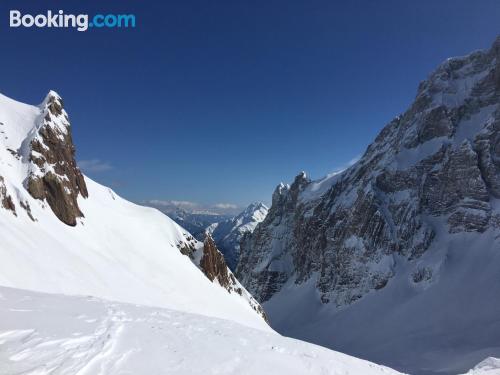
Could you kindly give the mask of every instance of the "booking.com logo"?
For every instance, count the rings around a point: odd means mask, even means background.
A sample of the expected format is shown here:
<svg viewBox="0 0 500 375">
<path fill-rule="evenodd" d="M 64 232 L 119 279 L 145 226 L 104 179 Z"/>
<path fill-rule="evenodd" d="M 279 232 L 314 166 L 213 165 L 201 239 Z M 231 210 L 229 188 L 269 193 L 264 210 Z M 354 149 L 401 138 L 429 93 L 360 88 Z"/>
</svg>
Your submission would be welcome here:
<svg viewBox="0 0 500 375">
<path fill-rule="evenodd" d="M 135 28 L 136 24 L 136 19 L 134 14 L 97 14 L 90 18 L 88 14 L 65 14 L 63 10 L 54 13 L 48 9 L 47 14 L 39 14 L 35 15 L 27 14 L 23 14 L 18 10 L 10 10 L 10 27 L 14 28 L 18 27 L 59 28 L 75 28 L 81 32 L 86 31 L 90 28 Z"/>
</svg>

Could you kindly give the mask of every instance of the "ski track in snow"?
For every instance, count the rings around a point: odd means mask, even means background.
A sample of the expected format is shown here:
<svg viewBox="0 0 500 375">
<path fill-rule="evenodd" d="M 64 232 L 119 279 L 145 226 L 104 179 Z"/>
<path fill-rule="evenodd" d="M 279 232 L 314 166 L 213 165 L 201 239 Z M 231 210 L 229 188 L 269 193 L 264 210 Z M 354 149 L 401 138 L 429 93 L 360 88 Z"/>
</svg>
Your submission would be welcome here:
<svg viewBox="0 0 500 375">
<path fill-rule="evenodd" d="M 132 374 L 136 375 L 175 374 L 319 374 L 323 375 L 400 374 L 394 370 L 310 344 L 281 336 L 271 332 L 265 332 L 222 319 L 158 308 L 110 302 L 90 297 L 74 297 L 39 293 L 0 287 L 0 292 L 6 297 L 0 300 L 0 375 L 97 375 Z"/>
<path fill-rule="evenodd" d="M 106 309 L 106 315 L 99 320 L 95 319 L 85 319 L 87 315 L 79 315 L 75 319 L 83 319 L 88 324 L 95 328 L 92 333 L 84 335 L 79 332 L 74 332 L 71 336 L 62 338 L 53 338 L 41 334 L 36 330 L 31 329 L 6 331 L 0 334 L 0 347 L 6 348 L 0 352 L 2 363 L 10 363 L 4 371 L 10 374 L 24 373 L 36 375 L 57 373 L 64 374 L 104 374 L 112 373 L 113 368 L 129 353 L 124 353 L 118 356 L 113 355 L 113 349 L 124 327 L 123 320 L 124 313 L 110 304 Z M 13 313 L 16 309 L 8 309 Z M 4 366 L 0 364 L 0 370 Z"/>
</svg>

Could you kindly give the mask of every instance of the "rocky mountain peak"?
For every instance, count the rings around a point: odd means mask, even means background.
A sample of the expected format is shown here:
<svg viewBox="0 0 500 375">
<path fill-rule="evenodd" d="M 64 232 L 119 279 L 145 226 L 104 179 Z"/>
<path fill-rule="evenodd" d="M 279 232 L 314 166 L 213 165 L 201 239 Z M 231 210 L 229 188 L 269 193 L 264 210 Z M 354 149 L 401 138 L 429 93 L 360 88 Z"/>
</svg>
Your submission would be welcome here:
<svg viewBox="0 0 500 375">
<path fill-rule="evenodd" d="M 261 202 L 252 202 L 246 207 L 242 213 L 246 213 L 253 212 L 262 208 L 266 208 L 266 206 Z"/>
<path fill-rule="evenodd" d="M 438 233 L 483 232 L 491 228 L 498 228 L 500 217 L 494 198 L 499 198 L 500 179 L 499 42 L 498 38 L 490 50 L 474 52 L 467 56 L 449 59 L 439 66 L 420 86 L 414 102 L 405 113 L 397 117 L 383 129 L 358 162 L 334 178 L 311 182 L 303 171 L 295 178 L 291 186 L 281 184 L 275 189 L 269 215 L 243 243 L 237 274 L 244 285 L 262 301 L 269 299 L 288 280 L 300 284 L 314 276 L 323 303 L 335 302 L 338 306 L 349 305 L 369 292 L 384 288 L 396 273 L 394 255 L 400 254 L 410 261 L 421 257 L 437 241 Z M 314 189 L 322 194 L 311 194 Z"/>
<path fill-rule="evenodd" d="M 50 90 L 47 94 L 41 105 L 42 109 L 47 109 L 52 115 L 57 116 L 62 115 L 63 111 L 63 104 L 62 99 L 58 93 L 52 90 Z"/>
<path fill-rule="evenodd" d="M 498 314 L 498 299 L 490 297 L 500 293 L 498 278 L 500 236 L 500 37 L 490 49 L 446 60 L 420 84 L 415 100 L 404 113 L 396 117 L 383 128 L 357 163 L 341 172 L 310 183 L 302 172 L 297 176 L 291 186 L 280 184 L 273 193 L 272 205 L 266 218 L 242 241 L 240 260 L 236 272 L 238 279 L 266 308 L 275 327 L 282 333 L 305 339 L 343 351 L 354 352 L 366 358 L 396 365 L 411 373 L 431 369 L 442 369 L 432 355 L 448 351 L 450 339 L 460 338 L 464 343 L 479 342 L 483 348 L 489 347 Z M 449 362 L 459 362 L 471 349 L 465 345 L 448 358 Z M 462 332 L 464 320 L 478 329 Z M 394 352 L 399 353 L 399 363 L 394 362 Z M 444 318 L 436 320 L 435 312 Z"/>
<path fill-rule="evenodd" d="M 268 207 L 261 202 L 253 202 L 240 213 L 234 217 L 213 224 L 207 227 L 205 232 L 212 236 L 223 255 L 230 269 L 235 270 L 239 260 L 240 254 L 240 244 L 246 234 L 251 233 L 259 223 L 263 221 L 268 213 Z"/>
<path fill-rule="evenodd" d="M 250 204 L 243 210 L 243 211 L 234 218 L 232 220 L 235 222 L 243 222 L 247 220 L 252 220 L 255 216 L 256 215 L 261 215 L 265 216 L 267 214 L 268 208 L 264 203 L 260 202 L 254 202 Z"/>
<path fill-rule="evenodd" d="M 301 171 L 294 179 L 294 181 L 292 185 L 301 185 L 309 182 L 311 180 L 309 180 L 305 171 Z"/>
<path fill-rule="evenodd" d="M 274 205 L 281 201 L 282 197 L 284 197 L 290 188 L 290 187 L 288 184 L 286 185 L 282 183 L 280 183 L 275 189 L 272 195 L 272 205 Z"/>
<path fill-rule="evenodd" d="M 34 198 L 47 201 L 55 215 L 64 223 L 71 226 L 76 225 L 76 219 L 84 216 L 78 205 L 78 199 L 80 195 L 84 198 L 88 198 L 88 193 L 85 180 L 75 161 L 75 149 L 72 139 L 70 123 L 61 98 L 56 92 L 50 91 L 40 106 L 41 113 L 39 121 L 29 139 L 29 153 L 30 171 L 26 182 L 27 190 Z"/>
</svg>

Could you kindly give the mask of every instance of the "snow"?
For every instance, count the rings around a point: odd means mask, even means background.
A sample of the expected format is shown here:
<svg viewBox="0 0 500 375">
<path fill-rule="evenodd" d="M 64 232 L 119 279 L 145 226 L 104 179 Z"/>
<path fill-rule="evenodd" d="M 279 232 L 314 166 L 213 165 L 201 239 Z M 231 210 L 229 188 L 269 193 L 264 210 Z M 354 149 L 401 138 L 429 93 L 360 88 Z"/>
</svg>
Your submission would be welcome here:
<svg viewBox="0 0 500 375">
<path fill-rule="evenodd" d="M 237 232 L 241 233 L 249 232 L 253 232 L 258 223 L 262 222 L 266 217 L 269 210 L 267 206 L 260 202 L 256 202 L 251 204 L 242 212 L 232 219 L 232 228 L 229 230 L 232 232 Z"/>
<path fill-rule="evenodd" d="M 265 332 L 240 325 L 235 322 L 172 310 L 117 303 L 89 297 L 75 297 L 31 292 L 23 290 L 0 287 L 0 374 L 44 375 L 55 374 L 63 375 L 166 374 L 178 375 L 203 374 L 221 374 L 256 375 L 266 374 L 381 375 L 400 374 L 394 370 L 314 345 L 281 336 L 273 332 Z"/>
<path fill-rule="evenodd" d="M 499 105 L 491 105 L 485 107 L 481 109 L 478 113 L 474 114 L 469 118 L 461 121 L 458 125 L 455 137 L 455 144 L 460 144 L 467 139 L 472 142 L 477 134 L 481 132 L 482 129 L 486 128 L 486 124 L 494 122 L 494 113 L 497 109 Z"/>
<path fill-rule="evenodd" d="M 485 78 L 489 72 L 485 69 L 475 73 L 475 68 L 474 64 L 470 62 L 466 64 L 460 69 L 454 73 L 454 76 L 451 80 L 445 72 L 449 69 L 449 65 L 456 61 L 467 59 L 468 56 L 463 57 L 453 58 L 449 59 L 438 68 L 434 74 L 435 78 L 433 81 L 433 91 L 436 93 L 431 93 L 431 97 L 435 106 L 444 105 L 450 108 L 458 107 L 463 104 L 466 99 L 470 97 L 471 92 L 478 82 Z M 483 52 L 475 52 L 480 54 Z M 445 78 L 441 77 L 442 74 Z"/>
<path fill-rule="evenodd" d="M 36 136 L 36 130 L 45 113 L 45 105 L 31 106 L 16 102 L 4 96 L 0 96 L 0 130 L 3 136 L 0 142 L 0 174 L 5 180 L 7 194 L 11 196 L 16 207 L 17 216 L 0 206 L 0 285 L 44 292 L 77 295 L 89 295 L 112 300 L 167 308 L 232 320 L 242 324 L 267 331 L 272 331 L 258 313 L 250 306 L 248 294 L 230 293 L 216 283 L 210 282 L 188 257 L 181 254 L 177 245 L 193 243 L 201 253 L 202 244 L 190 238 L 190 234 L 165 215 L 155 209 L 139 206 L 123 199 L 111 190 L 85 177 L 89 195 L 88 200 L 79 196 L 78 203 L 85 216 L 75 227 L 68 226 L 59 221 L 46 202 L 34 199 L 25 189 L 24 182 L 33 165 L 26 157 L 16 158 L 7 148 L 17 151 L 26 145 L 26 140 Z M 20 202 L 27 202 L 36 221 L 32 221 L 27 211 L 21 208 Z"/>
<path fill-rule="evenodd" d="M 40 107 L 29 105 L 21 103 L 0 94 L 0 108 L 3 108 L 0 112 L 0 122 L 2 127 L 0 130 L 4 130 L 8 127 L 8 139 L 3 139 L 4 146 L 11 147 L 14 151 L 18 148 L 33 128 L 40 114 Z"/>
<path fill-rule="evenodd" d="M 172 308 L 237 320 L 245 324 L 266 329 L 265 324 L 242 298 L 214 286 L 192 263 L 189 258 L 181 254 L 175 244 L 185 241 L 185 231 L 162 213 L 153 209 L 137 206 L 117 196 L 113 199 L 108 189 L 86 178 L 90 199 L 80 199 L 79 204 L 86 216 L 75 229 L 60 222 L 47 207 L 27 196 L 33 216 L 38 220 L 35 224 L 21 211 L 17 218 L 4 209 L 0 210 L 0 235 L 2 242 L 0 249 L 0 285 L 57 293 L 74 294 L 87 294 L 127 302 Z M 25 235 L 29 227 L 29 236 Z"/>
<path fill-rule="evenodd" d="M 500 357 L 500 323 L 498 318 L 500 314 L 500 280 L 497 266 L 500 261 L 500 240 L 493 229 L 481 234 L 471 233 L 450 234 L 445 231 L 437 234 L 436 243 L 419 259 L 408 263 L 396 255 L 394 267 L 398 269 L 385 288 L 369 293 L 345 309 L 331 304 L 321 304 L 317 298 L 316 276 L 297 286 L 292 278 L 272 299 L 263 304 L 271 320 L 271 325 L 278 331 L 295 338 L 316 343 L 343 352 L 389 366 L 396 369 L 406 369 L 413 374 L 454 374 L 466 372 L 485 357 Z M 424 268 L 432 270 L 432 279 L 415 284 L 410 275 Z"/>
<path fill-rule="evenodd" d="M 320 198 L 326 192 L 338 181 L 345 169 L 339 171 L 335 171 L 318 180 L 313 181 L 309 184 L 306 187 L 301 193 L 299 199 L 302 201 L 308 201 Z"/>
<path fill-rule="evenodd" d="M 477 365 L 472 369 L 465 374 L 469 375 L 496 375 L 500 374 L 500 358 L 488 357 Z"/>
<path fill-rule="evenodd" d="M 393 166 L 393 170 L 405 170 L 417 164 L 423 160 L 433 155 L 439 151 L 443 146 L 450 142 L 447 137 L 438 137 L 428 141 L 424 143 L 418 147 L 410 149 L 404 148 L 394 157 Z"/>
<path fill-rule="evenodd" d="M 463 120 L 458 123 L 456 133 L 453 138 L 443 137 L 436 137 L 414 148 L 404 148 L 393 158 L 391 166 L 393 170 L 405 170 L 416 165 L 423 160 L 435 154 L 444 146 L 449 144 L 456 148 L 460 147 L 463 142 L 467 140 L 473 142 L 476 135 L 490 123 L 494 121 L 493 115 L 498 105 L 491 105 L 483 108 L 469 118 Z"/>
</svg>

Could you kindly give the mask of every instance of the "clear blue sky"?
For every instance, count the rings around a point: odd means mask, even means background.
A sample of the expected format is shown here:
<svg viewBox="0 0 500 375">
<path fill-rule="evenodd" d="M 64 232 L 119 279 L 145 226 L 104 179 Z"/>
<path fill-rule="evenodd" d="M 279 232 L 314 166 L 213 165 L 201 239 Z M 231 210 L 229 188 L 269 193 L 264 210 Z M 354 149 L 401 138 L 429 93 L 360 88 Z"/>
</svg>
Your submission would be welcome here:
<svg viewBox="0 0 500 375">
<path fill-rule="evenodd" d="M 500 30 L 500 0 L 438 0 L 294 1 L 290 0 L 164 1 L 133 0 L 99 1 L 16 1 L 2 0 L 0 7 L 0 92 L 19 100 L 38 104 L 50 88 L 58 91 L 64 99 L 72 123 L 78 158 L 88 166 L 87 174 L 132 200 L 161 199 L 189 200 L 204 203 L 228 202 L 242 205 L 255 200 L 269 201 L 274 186 L 281 181 L 290 181 L 297 172 L 305 169 L 314 179 L 342 166 L 354 157 L 361 154 L 383 126 L 412 102 L 419 82 L 445 58 L 488 47 Z M 8 29 L 8 9 L 34 13 L 63 9 L 67 13 L 136 13 L 137 28 L 125 30 L 102 29 L 82 32 L 60 29 Z"/>
</svg>

